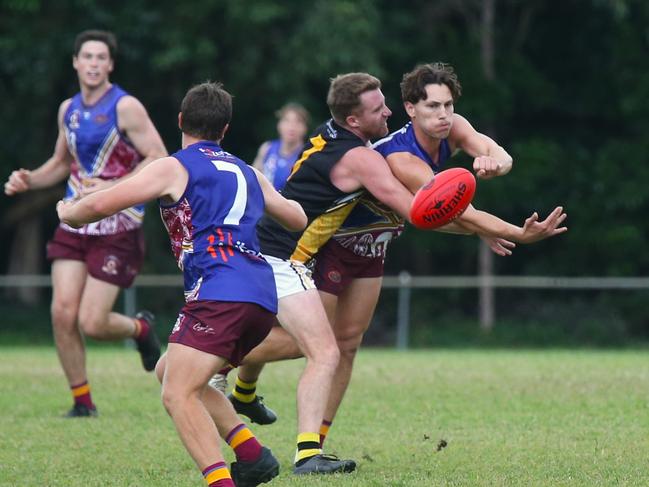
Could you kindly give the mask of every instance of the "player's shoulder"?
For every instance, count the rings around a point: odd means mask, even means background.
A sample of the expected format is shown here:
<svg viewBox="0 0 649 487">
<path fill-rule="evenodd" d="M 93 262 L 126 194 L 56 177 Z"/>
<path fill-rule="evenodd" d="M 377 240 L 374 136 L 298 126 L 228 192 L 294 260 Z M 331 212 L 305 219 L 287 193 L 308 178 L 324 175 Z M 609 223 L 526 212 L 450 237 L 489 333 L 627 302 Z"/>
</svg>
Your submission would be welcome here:
<svg viewBox="0 0 649 487">
<path fill-rule="evenodd" d="M 258 150 L 258 155 L 265 156 L 269 151 L 274 141 L 272 140 L 267 140 L 261 144 Z"/>
<path fill-rule="evenodd" d="M 72 102 L 73 98 L 72 97 L 64 100 L 60 103 L 58 111 L 61 115 L 65 113 L 70 106 Z"/>
<path fill-rule="evenodd" d="M 456 138 L 465 136 L 469 131 L 474 131 L 474 129 L 470 122 L 463 116 L 457 113 L 453 113 L 453 118 L 452 127 L 448 138 L 452 140 Z"/>
<path fill-rule="evenodd" d="M 143 104 L 134 96 L 129 94 L 126 94 L 119 98 L 116 106 L 119 114 L 126 112 L 138 111 L 142 111 L 146 112 Z"/>
<path fill-rule="evenodd" d="M 57 119 L 60 125 L 61 124 L 62 124 L 66 113 L 69 108 L 71 104 L 73 99 L 72 98 L 68 98 L 64 100 L 63 100 L 59 106 L 57 114 Z"/>
</svg>

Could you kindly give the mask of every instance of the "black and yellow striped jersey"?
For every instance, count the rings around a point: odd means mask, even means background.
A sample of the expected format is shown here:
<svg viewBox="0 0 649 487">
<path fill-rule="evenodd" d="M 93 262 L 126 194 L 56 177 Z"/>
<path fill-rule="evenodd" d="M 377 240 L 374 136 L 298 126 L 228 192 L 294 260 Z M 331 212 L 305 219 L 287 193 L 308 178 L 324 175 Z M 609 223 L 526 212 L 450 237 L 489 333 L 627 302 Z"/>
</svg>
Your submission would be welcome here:
<svg viewBox="0 0 649 487">
<path fill-rule="evenodd" d="M 364 189 L 346 194 L 331 183 L 330 173 L 334 165 L 351 149 L 366 145 L 362 139 L 330 119 L 316 129 L 305 146 L 300 158 L 296 162 L 285 186 L 281 192 L 285 198 L 295 200 L 303 207 L 308 219 L 307 228 L 301 232 L 290 232 L 270 217 L 264 215 L 257 227 L 262 253 L 279 258 L 307 262 L 327 242 L 354 207 L 358 199 L 365 191 Z"/>
</svg>

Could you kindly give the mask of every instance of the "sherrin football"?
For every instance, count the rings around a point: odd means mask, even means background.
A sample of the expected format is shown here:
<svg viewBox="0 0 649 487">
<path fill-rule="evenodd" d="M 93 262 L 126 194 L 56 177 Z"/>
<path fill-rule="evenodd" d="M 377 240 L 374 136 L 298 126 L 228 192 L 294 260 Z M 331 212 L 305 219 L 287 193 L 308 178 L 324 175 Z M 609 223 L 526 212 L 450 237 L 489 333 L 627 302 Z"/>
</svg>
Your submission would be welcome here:
<svg viewBox="0 0 649 487">
<path fill-rule="evenodd" d="M 438 173 L 433 180 L 420 188 L 415 195 L 410 210 L 411 221 L 414 226 L 421 229 L 434 229 L 445 225 L 461 215 L 471 202 L 475 193 L 476 181 L 472 173 L 464 168 L 451 168 Z"/>
</svg>

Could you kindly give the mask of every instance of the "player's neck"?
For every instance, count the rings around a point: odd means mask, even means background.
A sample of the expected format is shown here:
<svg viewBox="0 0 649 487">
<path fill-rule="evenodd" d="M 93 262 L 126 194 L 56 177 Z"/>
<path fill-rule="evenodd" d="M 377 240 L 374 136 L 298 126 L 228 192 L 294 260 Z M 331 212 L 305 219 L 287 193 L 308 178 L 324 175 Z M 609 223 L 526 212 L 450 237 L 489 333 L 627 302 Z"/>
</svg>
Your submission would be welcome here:
<svg viewBox="0 0 649 487">
<path fill-rule="evenodd" d="M 346 124 L 339 124 L 343 127 L 350 132 L 354 134 L 358 137 L 366 144 L 369 142 L 370 138 L 365 135 L 360 129 L 356 127 L 352 127 Z"/>
<path fill-rule="evenodd" d="M 303 145 L 303 141 L 287 142 L 282 141 L 280 144 L 280 153 L 285 156 L 293 154 L 296 151 Z"/>
<path fill-rule="evenodd" d="M 107 80 L 106 81 L 97 86 L 90 87 L 85 85 L 81 85 L 80 89 L 82 98 L 84 105 L 91 106 L 97 103 L 112 87 L 112 83 Z"/>
<path fill-rule="evenodd" d="M 182 149 L 184 149 L 196 143 L 206 140 L 206 139 L 197 138 L 193 136 L 189 135 L 185 133 L 182 133 L 181 145 Z M 221 140 L 217 140 L 219 141 L 208 141 L 220 145 Z"/>
</svg>

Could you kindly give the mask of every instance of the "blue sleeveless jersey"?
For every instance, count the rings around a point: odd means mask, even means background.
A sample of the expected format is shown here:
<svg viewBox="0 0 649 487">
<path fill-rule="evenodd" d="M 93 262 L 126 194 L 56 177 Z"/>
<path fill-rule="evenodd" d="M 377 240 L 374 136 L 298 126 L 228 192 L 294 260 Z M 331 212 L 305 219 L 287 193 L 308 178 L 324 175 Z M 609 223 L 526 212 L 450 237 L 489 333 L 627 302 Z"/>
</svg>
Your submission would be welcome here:
<svg viewBox="0 0 649 487">
<path fill-rule="evenodd" d="M 377 200 L 371 194 L 365 194 L 358 203 L 333 237 L 339 244 L 351 250 L 358 255 L 366 257 L 384 257 L 390 240 L 397 237 L 403 232 L 404 220 L 385 205 Z M 432 158 L 417 142 L 411 121 L 405 126 L 373 144 L 373 148 L 385 157 L 393 153 L 403 152 L 412 154 L 420 158 L 432 168 L 434 173 L 441 171 L 444 164 L 452 155 L 448 140 L 443 139 L 440 144 L 437 161 Z"/>
<path fill-rule="evenodd" d="M 272 268 L 262 257 L 255 228 L 264 210 L 264 197 L 254 171 L 243 161 L 223 150 L 216 143 L 202 141 L 173 154 L 188 172 L 189 178 L 185 193 L 175 205 L 160 204 L 162 218 L 170 237 L 173 252 L 184 275 L 185 301 L 206 300 L 255 303 L 274 313 L 277 313 L 277 296 Z"/>
<path fill-rule="evenodd" d="M 263 172 L 266 177 L 278 191 L 282 189 L 286 183 L 288 177 L 295 163 L 302 152 L 302 147 L 300 147 L 294 152 L 286 156 L 282 155 L 280 151 L 281 145 L 281 140 L 273 140 L 269 142 L 268 150 L 263 160 Z"/>
<path fill-rule="evenodd" d="M 119 129 L 117 117 L 117 102 L 128 94 L 115 84 L 93 106 L 85 106 L 80 92 L 73 97 L 64 115 L 64 128 L 68 147 L 74 159 L 70 169 L 70 174 L 67 184 L 65 199 L 75 199 L 79 197 L 81 188 L 86 178 L 100 178 L 106 180 L 117 179 L 133 171 L 137 165 L 143 158 Z M 62 224 L 67 231 L 95 235 L 106 235 L 135 229 L 141 226 L 144 213 L 144 206 L 138 206 L 125 210 L 94 223 L 88 224 L 77 230 Z"/>
</svg>

